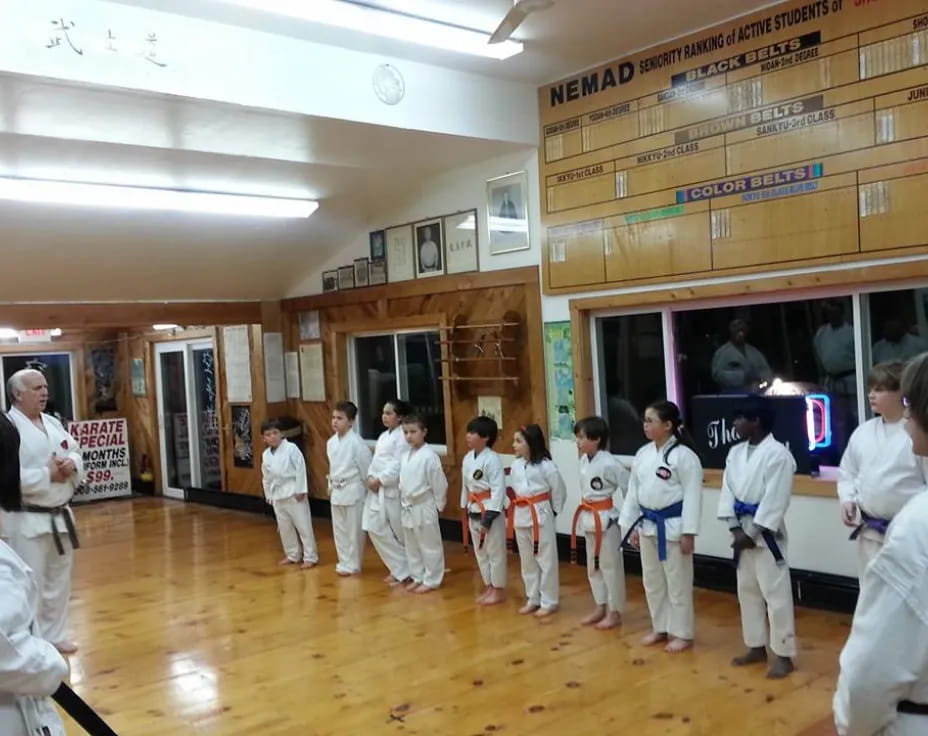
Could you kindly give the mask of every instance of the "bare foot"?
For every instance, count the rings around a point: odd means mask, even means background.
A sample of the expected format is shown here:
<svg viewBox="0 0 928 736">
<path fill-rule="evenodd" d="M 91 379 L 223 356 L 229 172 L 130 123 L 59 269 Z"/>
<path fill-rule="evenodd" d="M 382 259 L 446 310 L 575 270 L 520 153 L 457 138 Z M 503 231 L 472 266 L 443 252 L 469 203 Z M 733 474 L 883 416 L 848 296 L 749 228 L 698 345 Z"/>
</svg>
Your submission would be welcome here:
<svg viewBox="0 0 928 736">
<path fill-rule="evenodd" d="M 616 611 L 609 611 L 595 626 L 596 629 L 601 630 L 606 630 L 618 627 L 622 624 L 621 614 Z"/>
<path fill-rule="evenodd" d="M 417 594 L 424 594 L 432 592 L 437 589 L 435 587 L 424 585 L 426 584 L 420 584 L 415 588 L 413 592 Z"/>
<path fill-rule="evenodd" d="M 542 607 L 537 610 L 534 615 L 539 618 L 544 618 L 552 615 L 558 610 L 558 606 L 551 606 L 553 607 L 546 608 Z"/>
<path fill-rule="evenodd" d="M 486 586 L 480 594 L 475 598 L 475 603 L 482 604 L 485 598 L 489 595 L 492 590 L 491 586 Z"/>
<path fill-rule="evenodd" d="M 748 649 L 746 653 L 733 659 L 731 664 L 736 667 L 742 667 L 757 663 L 767 662 L 767 652 L 765 647 L 753 647 Z"/>
<path fill-rule="evenodd" d="M 405 590 L 412 592 L 416 591 L 415 590 L 420 584 L 413 580 L 412 580 L 405 585 Z"/>
<path fill-rule="evenodd" d="M 284 557 L 286 558 L 284 558 L 278 562 L 278 566 L 285 566 L 293 564 L 297 564 L 295 560 L 289 560 L 291 559 Z"/>
<path fill-rule="evenodd" d="M 353 573 L 347 571 L 341 570 L 340 571 L 336 571 L 338 576 L 344 577 L 348 577 L 352 575 Z"/>
<path fill-rule="evenodd" d="M 665 652 L 672 654 L 680 653 L 689 649 L 693 646 L 693 641 L 674 637 L 672 637 L 665 648 Z"/>
<path fill-rule="evenodd" d="M 391 574 L 383 578 L 383 582 L 390 584 L 394 584 L 398 582 L 400 582 Z"/>
<path fill-rule="evenodd" d="M 666 640 L 668 635 L 664 632 L 656 632 L 652 631 L 641 639 L 640 642 L 643 646 L 652 646 Z"/>
<path fill-rule="evenodd" d="M 773 664 L 768 671 L 767 676 L 768 679 L 780 679 L 784 678 L 794 671 L 794 667 L 791 658 L 778 656 Z"/>
<path fill-rule="evenodd" d="M 496 588 L 491 587 L 488 594 L 483 599 L 480 604 L 484 606 L 490 606 L 499 604 L 505 601 L 506 597 L 504 589 Z"/>
<path fill-rule="evenodd" d="M 589 625 L 596 624 L 604 618 L 606 614 L 606 607 L 604 606 L 597 606 L 592 613 L 591 613 L 580 621 L 582 625 Z"/>
<path fill-rule="evenodd" d="M 533 613 L 539 610 L 539 606 L 537 604 L 527 603 L 518 610 L 519 614 L 525 615 Z"/>
<path fill-rule="evenodd" d="M 77 653 L 79 647 L 74 642 L 65 640 L 58 642 L 53 645 L 61 655 L 71 655 Z"/>
<path fill-rule="evenodd" d="M 311 569 L 315 567 L 317 563 L 310 561 L 305 561 L 300 565 L 301 569 Z"/>
</svg>

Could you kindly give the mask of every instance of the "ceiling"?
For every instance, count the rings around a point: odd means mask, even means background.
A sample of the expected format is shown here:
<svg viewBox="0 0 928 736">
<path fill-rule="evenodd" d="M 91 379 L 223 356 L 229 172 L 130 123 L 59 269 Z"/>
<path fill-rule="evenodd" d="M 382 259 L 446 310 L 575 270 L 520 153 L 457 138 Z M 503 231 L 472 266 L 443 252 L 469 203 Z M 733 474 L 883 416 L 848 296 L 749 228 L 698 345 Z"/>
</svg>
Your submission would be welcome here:
<svg viewBox="0 0 928 736">
<path fill-rule="evenodd" d="M 24 266 L 0 269 L 0 302 L 267 298 L 278 297 L 367 230 L 372 212 L 385 212 L 394 201 L 400 206 L 428 177 L 523 149 L 513 144 L 297 115 L 121 89 L 96 87 L 0 73 L 0 176 L 51 178 L 320 199 L 320 210 L 308 221 L 286 222 L 94 211 L 0 203 L 3 262 Z M 613 0 L 560 0 L 553 9 L 532 15 L 518 32 L 527 44 L 525 53 L 504 62 L 467 57 L 244 11 L 215 0 L 117 0 L 124 3 L 257 28 L 261 30 L 539 85 L 616 56 L 765 5 L 753 0 L 716 0 L 712 5 L 665 0 L 636 3 Z M 509 0 L 378 0 L 377 4 L 491 31 L 509 8 Z M 22 279 L 26 263 L 50 264 L 41 279 Z"/>
</svg>

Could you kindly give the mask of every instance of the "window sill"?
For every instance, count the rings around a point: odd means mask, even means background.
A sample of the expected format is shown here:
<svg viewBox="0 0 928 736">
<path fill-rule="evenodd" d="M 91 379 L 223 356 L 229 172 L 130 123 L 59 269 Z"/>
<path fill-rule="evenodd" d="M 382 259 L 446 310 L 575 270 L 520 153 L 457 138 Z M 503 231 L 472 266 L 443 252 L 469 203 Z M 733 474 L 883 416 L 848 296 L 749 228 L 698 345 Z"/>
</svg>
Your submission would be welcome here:
<svg viewBox="0 0 928 736">
<path fill-rule="evenodd" d="M 823 467 L 819 477 L 814 477 L 807 475 L 794 475 L 793 490 L 793 496 L 807 496 L 837 499 L 837 468 Z M 705 469 L 704 474 L 704 485 L 713 488 L 721 488 L 723 471 L 716 469 Z"/>
</svg>

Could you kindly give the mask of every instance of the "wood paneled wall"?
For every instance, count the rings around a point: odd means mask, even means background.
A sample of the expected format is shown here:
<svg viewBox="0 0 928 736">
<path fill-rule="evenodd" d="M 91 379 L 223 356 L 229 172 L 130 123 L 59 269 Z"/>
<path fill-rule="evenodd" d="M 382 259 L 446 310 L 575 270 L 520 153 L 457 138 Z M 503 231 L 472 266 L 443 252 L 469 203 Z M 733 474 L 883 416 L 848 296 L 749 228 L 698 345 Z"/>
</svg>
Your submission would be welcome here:
<svg viewBox="0 0 928 736">
<path fill-rule="evenodd" d="M 348 397 L 347 342 L 352 334 L 390 331 L 410 328 L 437 329 L 458 320 L 470 324 L 485 324 L 501 321 L 506 313 L 517 315 L 520 323 L 516 367 L 519 383 L 495 381 L 446 382 L 446 413 L 450 410 L 450 430 L 447 457 L 443 459 L 449 482 L 449 502 L 444 516 L 455 519 L 459 516 L 460 462 L 466 451 L 464 440 L 466 423 L 477 414 L 477 395 L 502 396 L 503 425 L 496 449 L 510 454 L 512 432 L 520 426 L 534 422 L 546 427 L 546 407 L 539 280 L 537 267 L 440 277 L 283 301 L 287 350 L 299 350 L 299 312 L 319 310 L 325 363 L 326 403 L 290 401 L 289 411 L 303 423 L 312 494 L 323 499 L 326 495 L 325 479 L 328 466 L 324 445 L 331 433 L 331 407 L 337 400 Z"/>
</svg>

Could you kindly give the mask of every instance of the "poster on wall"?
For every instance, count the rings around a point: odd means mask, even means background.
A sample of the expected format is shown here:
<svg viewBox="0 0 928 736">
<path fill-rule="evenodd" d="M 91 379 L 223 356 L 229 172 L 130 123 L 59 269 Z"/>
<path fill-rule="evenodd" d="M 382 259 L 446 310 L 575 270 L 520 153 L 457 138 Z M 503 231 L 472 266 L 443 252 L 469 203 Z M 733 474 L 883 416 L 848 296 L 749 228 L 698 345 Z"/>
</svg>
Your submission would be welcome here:
<svg viewBox="0 0 928 736">
<path fill-rule="evenodd" d="M 268 403 L 278 403 L 286 400 L 285 372 L 283 349 L 283 334 L 278 332 L 271 332 L 263 334 L 266 399 Z"/>
<path fill-rule="evenodd" d="M 252 426 L 251 407 L 247 405 L 231 406 L 231 411 L 233 438 L 233 462 L 236 467 L 245 468 L 252 468 L 254 463 L 254 457 L 252 439 Z"/>
<path fill-rule="evenodd" d="M 92 368 L 94 383 L 94 408 L 96 413 L 117 411 L 115 371 L 115 345 L 108 344 L 103 346 L 92 348 L 90 352 L 90 360 Z"/>
<path fill-rule="evenodd" d="M 103 419 L 73 422 L 68 425 L 68 430 L 80 445 L 83 463 L 86 473 L 84 481 L 74 495 L 73 502 L 78 503 L 101 499 L 120 497 L 131 495 L 131 478 L 128 441 L 127 423 L 126 419 Z"/>
<path fill-rule="evenodd" d="M 549 431 L 552 438 L 570 440 L 574 439 L 573 429 L 576 411 L 574 389 L 574 380 L 571 339 L 571 326 L 569 321 L 544 323 L 544 343 L 549 420 Z"/>
<path fill-rule="evenodd" d="M 500 432 L 503 426 L 502 405 L 502 397 L 498 396 L 478 396 L 477 402 L 478 404 L 478 416 L 482 416 L 490 418 L 496 422 Z"/>
<path fill-rule="evenodd" d="M 287 352 L 285 355 L 286 377 L 286 384 L 287 398 L 300 398 L 300 389 L 299 354 L 296 352 Z"/>
<path fill-rule="evenodd" d="M 223 328 L 223 355 L 225 364 L 227 399 L 229 403 L 249 403 L 253 400 L 252 393 L 249 330 L 247 325 L 229 326 Z"/>
<path fill-rule="evenodd" d="M 302 401 L 324 402 L 326 400 L 324 367 L 322 343 L 300 345 L 300 370 L 302 381 Z"/>
</svg>

